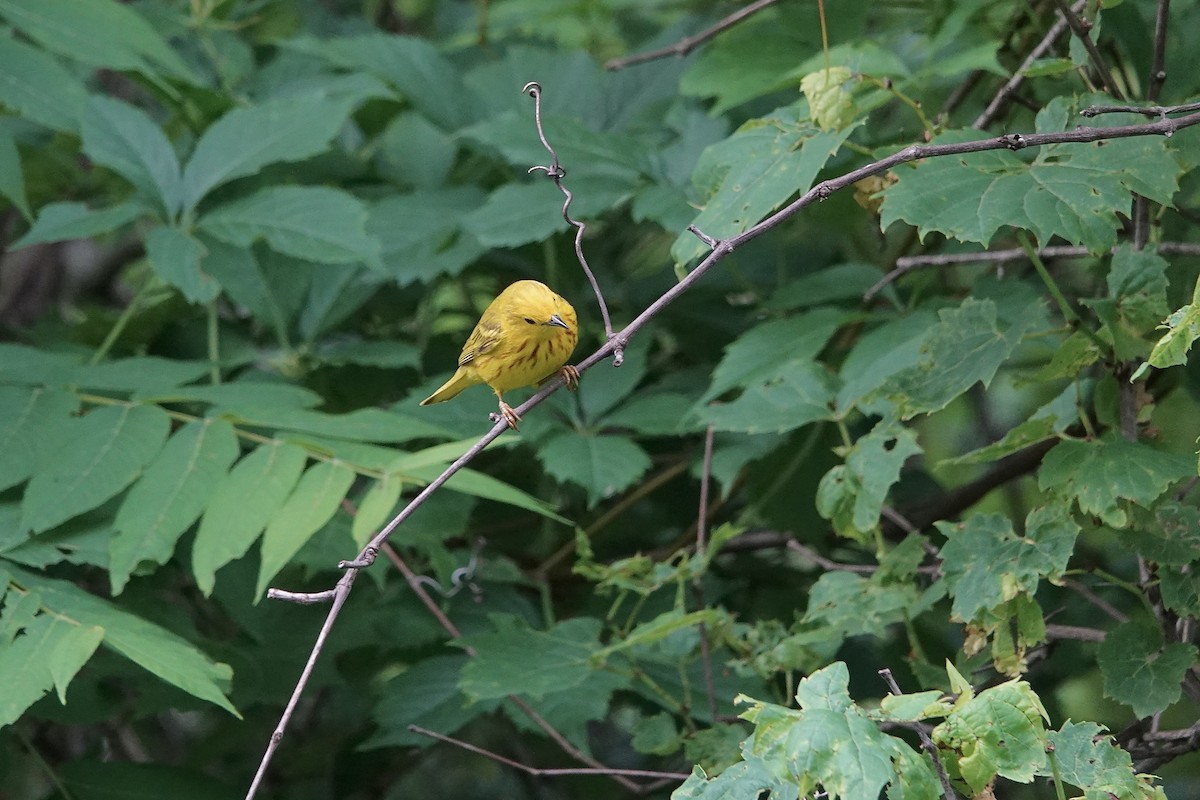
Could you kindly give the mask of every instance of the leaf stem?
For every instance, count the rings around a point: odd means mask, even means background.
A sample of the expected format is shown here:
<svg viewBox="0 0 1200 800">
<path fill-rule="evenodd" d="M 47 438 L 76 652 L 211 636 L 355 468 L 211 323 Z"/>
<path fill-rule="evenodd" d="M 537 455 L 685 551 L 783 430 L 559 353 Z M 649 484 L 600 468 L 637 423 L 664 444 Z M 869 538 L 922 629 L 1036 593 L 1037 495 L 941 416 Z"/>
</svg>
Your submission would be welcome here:
<svg viewBox="0 0 1200 800">
<path fill-rule="evenodd" d="M 1037 250 L 1032 244 L 1026 231 L 1018 230 L 1016 234 L 1018 240 L 1067 322 L 1074 328 L 1079 330 L 1105 353 L 1112 349 L 1092 331 L 1083 321 L 1077 312 L 1072 308 L 1055 281 L 1048 271 Z"/>
<path fill-rule="evenodd" d="M 1053 744 L 1047 743 L 1046 748 L 1046 752 L 1051 765 L 1052 773 L 1056 791 L 1057 800 L 1066 800 L 1061 773 L 1056 754 Z"/>
<path fill-rule="evenodd" d="M 218 326 L 219 322 L 217 304 L 219 299 L 215 298 L 207 305 L 207 343 L 208 357 L 210 364 L 210 383 L 215 386 L 221 384 L 221 378 L 219 358 L 219 333 Z"/>
<path fill-rule="evenodd" d="M 96 364 L 105 358 L 133 317 L 137 309 L 153 282 L 151 279 L 146 279 L 119 317 L 89 361 L 90 366 Z"/>
</svg>

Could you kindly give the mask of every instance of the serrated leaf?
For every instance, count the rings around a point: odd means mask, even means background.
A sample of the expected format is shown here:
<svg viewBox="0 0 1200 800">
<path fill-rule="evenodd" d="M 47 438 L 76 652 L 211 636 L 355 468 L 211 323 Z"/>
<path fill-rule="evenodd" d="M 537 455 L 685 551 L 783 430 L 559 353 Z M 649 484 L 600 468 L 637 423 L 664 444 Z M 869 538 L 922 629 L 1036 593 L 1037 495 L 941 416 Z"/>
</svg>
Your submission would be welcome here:
<svg viewBox="0 0 1200 800">
<path fill-rule="evenodd" d="M 1179 566 L 1191 563 L 1200 555 L 1200 508 L 1171 500 L 1167 500 L 1155 505 L 1151 513 L 1141 512 L 1135 509 L 1134 535 L 1123 537 L 1120 542 L 1145 558 L 1163 565 Z"/>
<path fill-rule="evenodd" d="M 145 244 L 149 263 L 160 279 L 179 290 L 189 302 L 202 304 L 210 302 L 218 296 L 222 287 L 213 277 L 202 270 L 202 262 L 207 254 L 204 246 L 187 232 L 174 227 L 156 227 L 147 234 Z"/>
<path fill-rule="evenodd" d="M 854 126 L 828 132 L 821 131 L 807 118 L 805 102 L 779 108 L 766 117 L 748 122 L 727 139 L 706 149 L 696 166 L 693 181 L 703 194 L 703 210 L 692 222 L 699 230 L 716 239 L 725 239 L 744 231 L 783 205 L 790 197 L 809 188 L 816 176 L 853 130 Z M 707 247 L 689 232 L 684 232 L 674 243 L 671 254 L 677 264 L 686 264 L 706 252 Z"/>
<path fill-rule="evenodd" d="M 269 582 L 316 532 L 336 513 L 354 481 L 355 473 L 348 465 L 337 462 L 321 462 L 310 467 L 301 477 L 294 490 L 268 524 L 263 536 L 261 562 L 255 596 L 262 596 Z"/>
<path fill-rule="evenodd" d="M 934 729 L 931 736 L 940 747 L 961 753 L 958 763 L 960 774 L 974 792 L 978 793 L 998 775 L 1020 783 L 1029 783 L 1044 762 L 1046 737 L 1042 721 L 1048 717 L 1039 699 L 1027 682 L 1013 680 L 984 690 L 967 701 L 956 705 L 947 718 Z"/>
<path fill-rule="evenodd" d="M 832 416 L 831 405 L 834 396 L 835 380 L 821 365 L 802 361 L 789 361 L 779 365 L 773 375 L 766 379 L 752 383 L 735 399 L 726 403 L 714 403 L 697 408 L 695 412 L 701 421 L 712 425 L 715 430 L 748 433 L 782 433 Z"/>
<path fill-rule="evenodd" d="M 53 457 L 33 475 L 23 497 L 21 527 L 37 532 L 49 529 L 110 499 L 134 481 L 162 448 L 170 427 L 169 418 L 163 410 L 154 406 L 117 405 L 97 409 L 83 416 L 74 427 L 72 439 L 60 446 Z"/>
<path fill-rule="evenodd" d="M 1052 757 L 1056 762 L 1062 780 L 1084 791 L 1086 800 L 1108 800 L 1111 796 L 1123 800 L 1141 797 L 1130 754 L 1116 745 L 1105 729 L 1093 722 L 1076 723 L 1067 721 L 1059 731 L 1050 731 L 1046 737 L 1054 749 Z M 1047 767 L 1038 774 L 1051 778 L 1055 773 Z"/>
<path fill-rule="evenodd" d="M 82 203 L 68 202 L 51 203 L 39 209 L 35 222 L 29 231 L 12 245 L 13 250 L 37 244 L 88 238 L 113 231 L 134 221 L 146 211 L 139 202 L 131 201 L 104 209 L 92 210 Z"/>
<path fill-rule="evenodd" d="M 997 441 L 957 457 L 944 459 L 940 464 L 947 467 L 958 466 L 965 464 L 985 464 L 1047 439 L 1064 431 L 1080 417 L 1078 405 L 1081 387 L 1071 383 L 1055 398 L 1031 414 L 1028 419 L 1012 429 Z"/>
<path fill-rule="evenodd" d="M 600 651 L 599 637 L 602 621 L 589 617 L 582 617 L 558 623 L 546 632 L 513 625 L 502 631 L 465 636 L 461 641 L 475 650 L 476 656 L 464 666 L 461 689 L 474 702 L 505 697 L 510 694 L 525 694 L 538 696 L 578 686 L 591 677 L 596 668 L 591 663 L 592 656 Z"/>
<path fill-rule="evenodd" d="M 1066 567 L 1080 529 L 1061 508 L 1047 506 L 1032 510 L 1027 517 L 1024 538 L 1015 534 L 1010 520 L 998 514 L 973 514 L 961 523 L 938 522 L 937 527 L 948 538 L 941 550 L 942 570 L 954 598 L 952 613 L 956 619 L 966 622 L 974 620 L 984 611 L 995 608 L 1023 593 L 1033 596 L 1042 578 L 1057 579 Z"/>
<path fill-rule="evenodd" d="M 843 637 L 864 635 L 885 636 L 887 627 L 908 618 L 908 610 L 918 599 L 919 595 L 915 587 L 905 584 L 883 585 L 848 572 L 825 572 L 811 588 L 804 620 L 832 631 Z"/>
<path fill-rule="evenodd" d="M 487 196 L 477 186 L 451 186 L 405 194 L 393 194 L 371 206 L 367 232 L 378 239 L 381 245 L 381 269 L 403 285 L 416 281 L 428 282 L 441 275 L 456 275 L 488 249 L 475 236 L 463 228 L 463 220 L 484 203 Z"/>
<path fill-rule="evenodd" d="M 130 575 L 140 562 L 165 563 L 170 557 L 180 535 L 197 520 L 240 451 L 233 426 L 224 420 L 206 419 L 189 423 L 172 436 L 141 479 L 135 484 L 122 503 L 114 521 L 115 534 L 110 543 L 110 578 L 114 595 L 121 592 Z"/>
<path fill-rule="evenodd" d="M 712 382 L 702 398 L 703 403 L 713 399 L 732 389 L 772 380 L 780 373 L 781 363 L 814 361 L 845 319 L 845 314 L 834 308 L 819 308 L 807 313 L 756 325 L 725 348 L 721 360 L 713 371 Z"/>
<path fill-rule="evenodd" d="M 921 452 L 914 432 L 895 423 L 886 421 L 878 424 L 870 433 L 856 441 L 846 458 L 845 469 L 829 471 L 822 479 L 817 490 L 817 510 L 823 517 L 832 520 L 835 530 L 841 535 L 863 541 L 878 523 L 890 488 L 899 480 L 900 471 L 907 459 Z"/>
<path fill-rule="evenodd" d="M 1126 500 L 1147 508 L 1175 482 L 1196 475 L 1195 460 L 1185 456 L 1163 452 L 1137 442 L 1129 442 L 1116 435 L 1109 435 L 1102 439 L 1089 441 L 1065 440 L 1053 448 L 1044 458 L 1038 474 L 1039 489 L 1052 490 L 1077 502 L 1081 512 L 1095 515 L 1112 527 L 1124 528 L 1129 517 L 1119 501 Z"/>
<path fill-rule="evenodd" d="M 543 443 L 538 449 L 538 457 L 548 473 L 561 482 L 571 482 L 587 490 L 590 508 L 603 499 L 615 495 L 635 483 L 651 466 L 650 458 L 641 447 L 627 438 L 614 436 L 591 436 L 572 433 L 562 433 Z"/>
<path fill-rule="evenodd" d="M 1020 342 L 1024 329 L 1022 324 L 1016 322 L 1003 331 L 997 317 L 997 308 L 991 300 L 979 300 L 968 297 L 958 308 L 940 310 L 938 324 L 931 329 L 921 347 L 918 363 L 897 372 L 888 379 L 880 391 L 895 400 L 904 419 L 941 409 L 978 382 L 988 385 L 1001 365 Z"/>
<path fill-rule="evenodd" d="M 327 87 L 310 93 L 269 101 L 257 106 L 232 109 L 208 128 L 198 142 L 183 171 L 183 209 L 192 210 L 212 189 L 236 178 L 253 174 L 268 164 L 302 160 L 326 151 L 352 111 L 365 97 L 358 93 L 346 93 L 335 87 Z"/>
<path fill-rule="evenodd" d="M 1142 718 L 1161 711 L 1176 702 L 1181 696 L 1181 683 L 1185 673 L 1196 660 L 1198 652 L 1194 645 L 1179 642 L 1165 643 L 1158 627 L 1149 620 L 1132 620 L 1110 630 L 1097 651 L 1097 661 L 1104 679 L 1104 695 L 1132 707 L 1137 717 Z"/>
<path fill-rule="evenodd" d="M 81 401 L 72 393 L 35 388 L 0 386 L 0 490 L 19 484 L 31 476 L 48 455 L 48 450 L 57 445 L 57 439 L 52 432 L 63 428 L 78 410 Z"/>
<path fill-rule="evenodd" d="M 312 186 L 274 186 L 265 188 L 247 197 L 218 206 L 200 218 L 198 227 L 212 236 L 239 247 L 248 247 L 260 239 L 279 252 L 306 260 L 324 263 L 377 262 L 379 255 L 379 242 L 366 232 L 367 208 L 361 201 L 347 193 L 333 188 Z"/>
<path fill-rule="evenodd" d="M 88 593 L 72 584 L 44 577 L 13 567 L 8 567 L 16 583 L 37 593 L 43 606 L 48 612 L 84 626 L 95 626 L 104 629 L 104 645 L 127 657 L 159 678 L 191 694 L 240 716 L 226 697 L 222 687 L 228 687 L 232 672 L 227 665 L 214 662 L 185 640 L 165 629 L 146 621 Z"/>
<path fill-rule="evenodd" d="M 1187 355 L 1192 345 L 1200 335 L 1200 279 L 1193 289 L 1192 303 L 1184 306 L 1168 316 L 1161 327 L 1168 330 L 1154 346 L 1146 362 L 1140 366 L 1130 380 L 1136 380 L 1151 366 L 1161 369 L 1187 363 Z"/>
<path fill-rule="evenodd" d="M 212 593 L 216 571 L 227 563 L 244 555 L 282 505 L 300 477 L 307 458 L 305 451 L 297 446 L 276 441 L 259 448 L 238 462 L 217 487 L 202 518 L 193 547 L 192 567 L 198 587 L 207 596 Z"/>
<path fill-rule="evenodd" d="M 88 94 L 82 81 L 64 68 L 60 62 L 46 53 L 6 35 L 0 35 L 0 103 L 19 113 L 31 121 L 52 129 L 68 133 L 78 133 L 81 118 Z"/>
<path fill-rule="evenodd" d="M 181 175 L 178 157 L 163 131 L 142 110 L 118 100 L 101 96 L 91 96 L 88 101 L 82 121 L 82 149 L 93 162 L 110 168 L 128 180 L 149 199 L 157 200 L 169 219 L 179 210 L 181 199 Z"/>
<path fill-rule="evenodd" d="M 881 214 L 881 229 L 900 219 L 918 227 L 921 237 L 934 230 L 960 240 L 989 244 L 997 229 L 1006 226 L 1031 230 L 1043 245 L 1056 235 L 1098 253 L 1114 247 L 1120 214 L 1129 214 L 1133 193 L 1148 194 L 1157 202 L 1169 203 L 1181 171 L 1162 138 L 1138 137 L 1081 144 L 1070 143 L 1040 147 L 1031 165 L 1009 151 L 989 151 L 929 160 L 916 168 L 901 170 L 899 182 L 887 190 Z M 1038 132 L 1064 131 L 1070 117 L 1066 98 L 1055 98 L 1038 116 Z M 985 137 L 979 131 L 952 131 L 933 140 L 939 144 L 969 142 Z"/>
<path fill-rule="evenodd" d="M 173 77 L 198 82 L 190 68 L 144 18 L 131 7 L 112 0 L 56 0 L 52 4 L 36 0 L 0 0 L 0 14 L 21 31 L 50 50 L 94 66 L 120 70 L 138 70 L 155 79 L 160 71 L 168 71 Z"/>
<path fill-rule="evenodd" d="M 472 719 L 491 712 L 499 705 L 499 699 L 470 703 L 459 689 L 461 671 L 469 658 L 461 653 L 428 658 L 410 666 L 383 686 L 377 701 L 372 706 L 372 717 L 379 730 L 361 746 L 365 749 L 402 746 L 428 747 L 436 742 L 430 737 L 407 730 L 413 724 L 450 736 Z"/>
</svg>

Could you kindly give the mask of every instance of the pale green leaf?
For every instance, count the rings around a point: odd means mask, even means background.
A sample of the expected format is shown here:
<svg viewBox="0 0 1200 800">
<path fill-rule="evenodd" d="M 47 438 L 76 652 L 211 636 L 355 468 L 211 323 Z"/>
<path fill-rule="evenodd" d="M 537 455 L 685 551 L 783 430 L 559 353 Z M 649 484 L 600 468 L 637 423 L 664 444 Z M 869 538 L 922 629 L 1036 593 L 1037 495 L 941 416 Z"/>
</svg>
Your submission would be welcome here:
<svg viewBox="0 0 1200 800">
<path fill-rule="evenodd" d="M 44 531 L 97 506 L 114 496 L 135 480 L 162 448 L 170 427 L 169 419 L 163 410 L 154 406 L 117 405 L 100 408 L 85 414 L 75 426 L 71 440 L 61 444 L 56 453 L 31 479 L 23 498 L 21 527 L 37 532 Z"/>
<path fill-rule="evenodd" d="M 161 564 L 169 560 L 179 536 L 199 518 L 221 479 L 225 476 L 240 451 L 233 426 L 224 420 L 206 419 L 191 422 L 172 435 L 145 474 L 131 489 L 117 513 L 114 525 L 116 532 L 110 543 L 110 576 L 113 594 L 120 593 L 133 570 L 142 562 Z"/>
<path fill-rule="evenodd" d="M 20 483 L 29 478 L 48 457 L 48 451 L 58 444 L 53 432 L 64 428 L 79 408 L 80 400 L 72 393 L 34 388 L 0 386 L 0 489 L 5 489 Z"/>
<path fill-rule="evenodd" d="M 372 484 L 360 501 L 353 521 L 351 530 L 354 541 L 360 546 L 364 546 L 371 537 L 392 514 L 399 500 L 403 484 L 402 480 L 396 475 L 388 473 Z"/>
<path fill-rule="evenodd" d="M 486 499 L 500 502 L 530 511 L 566 525 L 573 525 L 570 521 L 555 512 L 551 505 L 525 492 L 490 475 L 467 468 L 458 470 L 445 484 L 445 488 L 465 494 Z M 426 482 L 433 481 L 444 469 L 440 464 L 407 470 L 408 476 Z"/>
<path fill-rule="evenodd" d="M 291 494 L 270 521 L 263 536 L 261 562 L 255 596 L 262 596 L 269 582 L 316 532 L 336 513 L 354 481 L 355 473 L 346 464 L 335 462 L 323 462 L 312 465 L 301 477 Z"/>
<path fill-rule="evenodd" d="M 962 754 L 958 762 L 960 774 L 977 794 L 998 775 L 1020 783 L 1030 783 L 1044 762 L 1046 737 L 1043 722 L 1047 715 L 1039 699 L 1027 683 L 1013 680 L 984 690 L 964 702 L 960 701 L 946 719 L 933 730 L 932 739 L 940 746 Z"/>
<path fill-rule="evenodd" d="M 1086 800 L 1108 800 L 1113 797 L 1129 800 L 1142 798 L 1129 753 L 1117 746 L 1105 729 L 1093 722 L 1076 723 L 1068 721 L 1063 725 L 1061 731 L 1050 731 L 1047 738 L 1054 748 L 1052 757 L 1057 764 L 1058 773 L 1063 781 L 1084 791 Z M 1046 777 L 1054 776 L 1054 770 L 1047 768 L 1039 773 Z"/>
<path fill-rule="evenodd" d="M 244 555 L 268 523 L 273 519 L 300 477 L 307 458 L 305 451 L 297 446 L 276 441 L 260 447 L 237 463 L 217 487 L 200 523 L 192 552 L 192 567 L 198 587 L 207 596 L 212 592 L 216 571 L 226 564 Z"/>
<path fill-rule="evenodd" d="M 172 632 L 144 620 L 86 592 L 73 584 L 40 576 L 17 568 L 10 568 L 14 582 L 38 594 L 47 612 L 86 627 L 98 626 L 104 630 L 103 644 L 130 659 L 159 678 L 197 697 L 238 715 L 224 694 L 233 673 L 227 665 L 214 662 L 189 643 Z"/>
<path fill-rule="evenodd" d="M 12 121 L 6 118 L 0 118 L 0 195 L 8 199 L 21 213 L 27 221 L 32 221 L 33 214 L 28 204 L 24 173 L 14 135 Z"/>
</svg>

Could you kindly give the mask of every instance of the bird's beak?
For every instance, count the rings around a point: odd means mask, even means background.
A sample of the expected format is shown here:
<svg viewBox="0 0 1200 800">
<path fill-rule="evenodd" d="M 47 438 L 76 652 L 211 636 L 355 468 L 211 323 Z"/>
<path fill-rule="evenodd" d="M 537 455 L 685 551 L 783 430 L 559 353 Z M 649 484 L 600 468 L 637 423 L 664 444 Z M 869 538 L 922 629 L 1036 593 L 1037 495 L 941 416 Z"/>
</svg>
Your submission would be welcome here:
<svg viewBox="0 0 1200 800">
<path fill-rule="evenodd" d="M 546 324 L 552 326 L 557 326 L 569 331 L 570 329 L 566 323 L 556 314 L 554 313 Z"/>
</svg>

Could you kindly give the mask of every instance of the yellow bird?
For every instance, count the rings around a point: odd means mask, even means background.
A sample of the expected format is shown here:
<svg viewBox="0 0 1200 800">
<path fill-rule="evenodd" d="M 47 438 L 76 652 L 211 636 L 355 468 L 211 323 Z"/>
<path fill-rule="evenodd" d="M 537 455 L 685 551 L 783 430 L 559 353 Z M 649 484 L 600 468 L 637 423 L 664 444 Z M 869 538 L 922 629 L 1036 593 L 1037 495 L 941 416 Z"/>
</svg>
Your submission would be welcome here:
<svg viewBox="0 0 1200 800">
<path fill-rule="evenodd" d="M 444 385 L 419 404 L 423 406 L 448 400 L 471 386 L 486 383 L 498 397 L 500 414 L 515 431 L 520 418 L 502 398 L 504 392 L 545 381 L 557 373 L 562 376 L 567 387 L 573 390 L 578 386 L 579 371 L 566 363 L 578 341 L 577 314 L 570 304 L 542 283 L 532 280 L 522 280 L 510 285 L 491 302 L 468 338 L 459 357 L 457 371 Z"/>
</svg>

